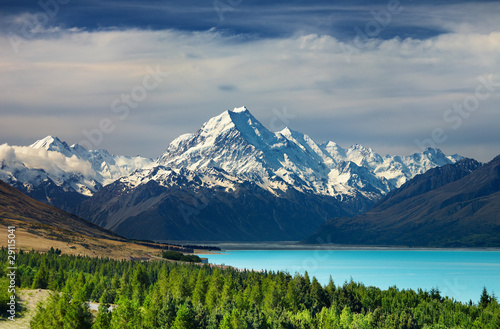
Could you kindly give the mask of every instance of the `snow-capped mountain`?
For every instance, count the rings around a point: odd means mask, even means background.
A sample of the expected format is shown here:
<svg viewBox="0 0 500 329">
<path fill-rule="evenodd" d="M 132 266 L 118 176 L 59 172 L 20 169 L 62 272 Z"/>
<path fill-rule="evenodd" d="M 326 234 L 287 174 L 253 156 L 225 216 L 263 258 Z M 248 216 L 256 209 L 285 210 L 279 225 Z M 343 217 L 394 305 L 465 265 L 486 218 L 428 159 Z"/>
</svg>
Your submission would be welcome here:
<svg viewBox="0 0 500 329">
<path fill-rule="evenodd" d="M 172 141 L 163 154 L 156 160 L 139 157 L 114 156 L 104 150 L 88 150 L 77 144 L 71 146 L 55 137 L 49 136 L 25 147 L 0 145 L 0 179 L 38 200 L 72 212 L 123 235 L 134 238 L 151 239 L 222 240 L 301 239 L 314 232 L 317 227 L 329 218 L 353 216 L 367 210 L 380 198 L 415 176 L 435 167 L 456 162 L 463 157 L 444 155 L 439 149 L 431 149 L 408 156 L 381 156 L 369 148 L 357 144 L 346 149 L 331 141 L 319 144 L 306 135 L 288 128 L 278 132 L 270 132 L 244 107 L 226 111 L 208 121 L 194 134 L 185 134 Z"/>
<path fill-rule="evenodd" d="M 291 187 L 301 191 L 330 196 L 353 195 L 360 193 L 369 198 L 376 198 L 403 184 L 409 179 L 434 167 L 456 162 L 461 156 L 445 156 L 440 150 L 431 149 L 408 156 L 381 156 L 369 148 L 357 144 L 345 150 L 332 141 L 318 144 L 306 135 L 286 128 L 279 132 L 273 133 L 263 126 L 245 107 L 226 111 L 220 115 L 209 120 L 194 134 L 183 135 L 172 142 L 159 160 L 159 164 L 167 167 L 188 169 L 195 172 L 207 168 L 220 168 L 234 176 L 252 181 L 262 188 L 276 194 Z"/>
<path fill-rule="evenodd" d="M 43 202 L 50 204 L 65 210 L 72 211 L 85 199 L 91 196 L 102 187 L 123 176 L 128 175 L 137 169 L 153 165 L 153 160 L 140 157 L 115 156 L 110 154 L 105 150 L 88 150 L 77 144 L 70 146 L 56 137 L 48 136 L 28 146 L 11 146 L 6 144 L 0 145 L 0 179 L 6 182 L 32 197 Z"/>
<path fill-rule="evenodd" d="M 108 151 L 103 149 L 93 150 L 87 150 L 79 144 L 69 146 L 64 142 L 61 141 L 56 137 L 49 136 L 29 146 L 34 149 L 43 149 L 50 151 L 58 152 L 71 159 L 74 155 L 78 159 L 89 162 L 97 180 L 101 185 L 106 185 L 121 177 L 128 175 L 138 169 L 142 169 L 150 167 L 154 165 L 154 160 L 138 156 L 134 157 L 117 155 L 111 155 Z"/>
<path fill-rule="evenodd" d="M 446 156 L 438 149 L 431 149 L 408 156 L 381 156 L 370 149 L 357 144 L 345 150 L 332 141 L 318 144 L 308 136 L 287 128 L 279 132 L 270 132 L 244 107 L 226 111 L 205 123 L 196 133 L 183 135 L 174 140 L 158 159 L 155 167 L 136 171 L 103 188 L 79 208 L 79 215 L 123 235 L 135 238 L 158 239 L 225 240 L 299 239 L 314 231 L 317 226 L 329 218 L 339 216 L 352 216 L 366 210 L 378 199 L 416 175 L 438 166 L 456 162 L 461 156 Z"/>
</svg>

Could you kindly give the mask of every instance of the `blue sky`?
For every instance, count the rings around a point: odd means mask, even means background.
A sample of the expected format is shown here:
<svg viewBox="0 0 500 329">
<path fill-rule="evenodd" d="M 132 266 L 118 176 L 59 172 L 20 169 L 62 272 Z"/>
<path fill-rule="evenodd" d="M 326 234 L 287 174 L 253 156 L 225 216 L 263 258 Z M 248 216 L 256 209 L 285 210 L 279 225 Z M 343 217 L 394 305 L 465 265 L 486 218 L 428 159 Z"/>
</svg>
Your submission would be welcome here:
<svg viewBox="0 0 500 329">
<path fill-rule="evenodd" d="M 344 147 L 359 143 L 383 154 L 409 154 L 433 145 L 448 153 L 457 153 L 487 162 L 500 153 L 500 24 L 500 2 L 496 1 L 263 1 L 235 0 L 197 1 L 83 1 L 72 0 L 24 1 L 3 1 L 0 5 L 0 143 L 25 145 L 47 135 L 55 135 L 70 143 L 83 142 L 87 147 L 104 148 L 116 154 L 159 156 L 173 139 L 181 134 L 196 131 L 203 122 L 227 109 L 244 105 L 269 129 L 276 131 L 288 126 L 309 135 L 317 142 L 332 140 Z"/>
</svg>

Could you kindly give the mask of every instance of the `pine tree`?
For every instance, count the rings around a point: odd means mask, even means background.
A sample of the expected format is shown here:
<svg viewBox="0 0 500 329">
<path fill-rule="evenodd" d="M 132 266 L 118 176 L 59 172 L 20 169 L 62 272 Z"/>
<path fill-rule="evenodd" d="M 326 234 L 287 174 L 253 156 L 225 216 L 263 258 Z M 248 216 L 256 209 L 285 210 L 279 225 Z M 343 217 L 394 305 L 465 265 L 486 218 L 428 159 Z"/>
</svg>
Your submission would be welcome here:
<svg viewBox="0 0 500 329">
<path fill-rule="evenodd" d="M 330 304 L 332 300 L 335 293 L 336 287 L 333 280 L 332 276 L 330 275 L 328 284 L 327 285 L 325 289 L 327 294 L 328 299 L 328 303 Z"/>
<path fill-rule="evenodd" d="M 199 270 L 195 286 L 192 297 L 192 300 L 195 305 L 199 304 L 204 305 L 205 303 L 205 299 L 208 287 L 204 272 L 201 269 Z"/>
<path fill-rule="evenodd" d="M 91 328 L 91 314 L 86 304 L 80 300 L 71 299 L 66 293 L 61 294 L 54 293 L 48 300 L 45 306 L 39 303 L 36 315 L 33 318 L 30 324 L 31 328 L 37 329 L 60 328 L 70 328 L 87 329 Z"/>
<path fill-rule="evenodd" d="M 142 305 L 145 297 L 145 292 L 149 283 L 149 278 L 147 273 L 143 265 L 139 264 L 134 271 L 132 277 L 130 284 L 132 287 L 132 298 L 140 304 Z"/>
<path fill-rule="evenodd" d="M 238 309 L 234 308 L 231 313 L 231 327 L 234 329 L 245 329 L 246 327 L 246 323 L 241 313 Z"/>
<path fill-rule="evenodd" d="M 177 314 L 175 302 L 172 297 L 171 295 L 167 295 L 163 300 L 162 306 L 158 314 L 157 315 L 156 321 L 158 324 L 158 328 L 170 328 L 175 319 Z"/>
<path fill-rule="evenodd" d="M 122 299 L 117 308 L 113 312 L 111 322 L 111 329 L 135 329 L 140 327 L 142 321 L 139 306 L 135 303 L 128 299 Z"/>
<path fill-rule="evenodd" d="M 99 311 L 95 321 L 92 327 L 92 329 L 107 329 L 111 327 L 112 312 L 109 311 L 109 304 L 104 303 L 99 306 Z"/>
<path fill-rule="evenodd" d="M 232 299 L 235 295 L 236 290 L 235 289 L 235 285 L 234 281 L 235 281 L 232 275 L 228 275 L 225 277 L 219 304 L 220 302 L 220 306 L 223 306 L 232 300 Z"/>
<path fill-rule="evenodd" d="M 230 313 L 226 313 L 223 318 L 221 322 L 220 323 L 219 328 L 222 329 L 233 329 L 231 322 L 231 315 Z"/>
<path fill-rule="evenodd" d="M 107 301 L 109 297 L 107 291 L 105 290 L 101 297 L 99 301 L 100 303 L 98 311 L 98 314 L 94 323 L 92 327 L 92 329 L 106 329 L 110 328 L 111 324 L 112 314 L 109 309 L 110 307 L 109 303 Z"/>
<path fill-rule="evenodd" d="M 45 289 L 48 287 L 49 279 L 49 272 L 46 265 L 45 260 L 40 264 L 40 266 L 33 280 L 32 289 Z"/>
<path fill-rule="evenodd" d="M 218 269 L 216 269 L 213 273 L 210 282 L 205 301 L 207 309 L 211 310 L 215 308 L 217 304 L 221 291 L 223 283 L 222 278 Z"/>
<path fill-rule="evenodd" d="M 324 307 L 327 306 L 328 301 L 327 296 L 323 288 L 316 278 L 317 277 L 313 277 L 313 282 L 312 280 L 310 291 L 312 303 L 312 314 L 313 316 L 318 312 Z"/>
<path fill-rule="evenodd" d="M 194 316 L 193 312 L 186 305 L 182 305 L 177 312 L 176 317 L 172 326 L 172 329 L 195 329 L 195 325 Z"/>
<path fill-rule="evenodd" d="M 482 293 L 480 298 L 479 307 L 482 308 L 486 308 L 491 301 L 491 298 L 488 293 L 486 287 L 483 287 Z"/>
</svg>

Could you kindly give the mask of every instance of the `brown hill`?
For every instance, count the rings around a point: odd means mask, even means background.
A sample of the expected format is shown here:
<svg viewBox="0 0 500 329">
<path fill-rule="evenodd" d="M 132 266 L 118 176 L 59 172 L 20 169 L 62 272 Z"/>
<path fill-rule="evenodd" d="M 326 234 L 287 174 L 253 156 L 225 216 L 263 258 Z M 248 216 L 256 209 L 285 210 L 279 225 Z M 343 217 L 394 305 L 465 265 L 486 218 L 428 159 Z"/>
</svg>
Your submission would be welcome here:
<svg viewBox="0 0 500 329">
<path fill-rule="evenodd" d="M 65 253 L 108 257 L 124 259 L 131 258 L 140 258 L 149 259 L 152 254 L 158 254 L 161 249 L 165 249 L 166 245 L 151 243 L 134 243 L 108 230 L 104 229 L 81 218 L 35 200 L 25 195 L 2 181 L 0 181 L 0 227 L 2 246 L 7 246 L 7 226 L 16 226 L 15 239 L 17 249 L 44 251 L 52 247 L 60 249 Z"/>
</svg>

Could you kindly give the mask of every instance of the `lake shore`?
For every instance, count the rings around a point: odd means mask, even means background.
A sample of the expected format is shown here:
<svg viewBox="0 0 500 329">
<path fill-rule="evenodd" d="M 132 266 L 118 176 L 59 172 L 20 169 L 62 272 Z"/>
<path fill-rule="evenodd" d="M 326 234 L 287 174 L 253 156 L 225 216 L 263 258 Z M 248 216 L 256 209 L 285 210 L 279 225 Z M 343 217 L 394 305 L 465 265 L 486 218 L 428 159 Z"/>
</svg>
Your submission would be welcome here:
<svg viewBox="0 0 500 329">
<path fill-rule="evenodd" d="M 218 241 L 156 241 L 158 242 L 185 245 L 213 246 L 221 249 L 221 251 L 196 249 L 196 254 L 214 254 L 222 252 L 225 250 L 417 250 L 421 251 L 426 250 L 439 250 L 444 251 L 448 250 L 453 251 L 500 251 L 500 248 L 466 248 L 462 247 L 456 248 L 443 248 L 421 247 L 395 246 L 378 246 L 356 245 L 315 244 L 304 244 L 297 241 L 266 241 L 260 242 Z"/>
</svg>

